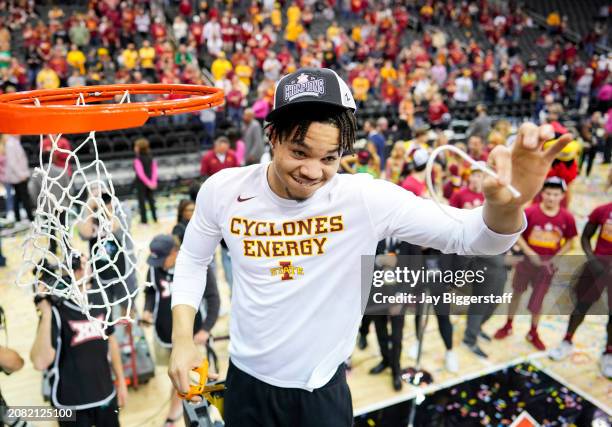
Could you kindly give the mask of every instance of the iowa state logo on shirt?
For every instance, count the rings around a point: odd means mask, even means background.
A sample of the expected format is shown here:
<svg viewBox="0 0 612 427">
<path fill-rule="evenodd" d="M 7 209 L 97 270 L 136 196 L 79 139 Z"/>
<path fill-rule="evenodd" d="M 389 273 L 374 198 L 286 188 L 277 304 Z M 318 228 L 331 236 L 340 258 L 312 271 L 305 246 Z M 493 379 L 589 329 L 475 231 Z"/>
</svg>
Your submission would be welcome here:
<svg viewBox="0 0 612 427">
<path fill-rule="evenodd" d="M 304 275 L 304 271 L 302 267 L 292 265 L 292 261 L 279 261 L 279 267 L 271 268 L 270 270 L 272 277 L 281 276 L 282 281 L 289 280 L 293 280 L 296 276 L 300 276 Z"/>
<path fill-rule="evenodd" d="M 286 103 L 296 98 L 304 96 L 313 96 L 318 97 L 325 94 L 325 83 L 324 79 L 315 77 L 304 73 L 301 73 L 298 77 L 289 84 L 286 85 L 284 89 L 284 99 Z"/>
<path fill-rule="evenodd" d="M 72 339 L 70 345 L 74 347 L 83 343 L 89 341 L 103 338 L 99 330 L 96 326 L 93 321 L 87 320 L 69 320 L 68 323 L 74 334 Z M 100 322 L 104 319 L 104 315 L 100 315 L 96 317 Z"/>
</svg>

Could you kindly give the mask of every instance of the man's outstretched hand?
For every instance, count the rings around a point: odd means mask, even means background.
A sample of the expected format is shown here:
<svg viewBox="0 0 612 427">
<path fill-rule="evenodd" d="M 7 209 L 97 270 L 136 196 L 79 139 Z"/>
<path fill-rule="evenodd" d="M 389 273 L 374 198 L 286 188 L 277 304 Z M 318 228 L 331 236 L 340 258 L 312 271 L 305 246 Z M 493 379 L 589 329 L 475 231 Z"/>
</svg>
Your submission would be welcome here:
<svg viewBox="0 0 612 427">
<path fill-rule="evenodd" d="M 544 143 L 555 138 L 553 127 L 548 124 L 539 127 L 532 123 L 523 123 L 520 128 L 516 139 L 512 147 L 498 146 L 493 149 L 489 156 L 489 164 L 498 173 L 498 180 L 485 174 L 484 187 L 484 192 L 487 202 L 494 206 L 521 206 L 531 201 L 541 189 L 553 161 L 557 155 L 574 137 L 570 134 L 566 134 L 560 137 L 555 143 L 545 150 L 543 150 Z M 522 194 L 518 199 L 513 196 L 506 186 L 509 182 Z"/>
</svg>

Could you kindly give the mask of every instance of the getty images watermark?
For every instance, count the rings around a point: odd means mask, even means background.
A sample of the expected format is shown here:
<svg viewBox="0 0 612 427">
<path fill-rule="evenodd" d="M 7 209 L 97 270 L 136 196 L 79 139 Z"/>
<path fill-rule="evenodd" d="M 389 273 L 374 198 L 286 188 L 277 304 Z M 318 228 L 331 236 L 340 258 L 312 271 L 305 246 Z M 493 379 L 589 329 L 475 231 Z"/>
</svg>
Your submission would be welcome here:
<svg viewBox="0 0 612 427">
<path fill-rule="evenodd" d="M 509 304 L 512 299 L 512 292 L 506 292 L 501 295 L 491 293 L 483 295 L 461 295 L 453 291 L 441 292 L 437 288 L 432 294 L 423 289 L 421 292 L 414 292 L 415 287 L 421 287 L 426 285 L 461 288 L 465 286 L 476 286 L 485 284 L 487 267 L 474 270 L 464 270 L 460 269 L 452 270 L 428 269 L 424 267 L 417 269 L 412 269 L 408 267 L 396 267 L 390 269 L 374 270 L 372 284 L 374 288 L 371 293 L 371 297 L 374 304 L 421 304 L 425 303 L 438 304 L 452 304 L 461 306 L 473 304 Z M 384 285 L 395 286 L 391 293 L 383 291 Z M 409 289 L 404 292 L 400 289 Z"/>
<path fill-rule="evenodd" d="M 437 314 L 461 314 L 476 315 L 507 314 L 511 304 L 517 315 L 530 314 L 569 315 L 578 307 L 586 307 L 588 314 L 609 315 L 608 299 L 606 290 L 612 282 L 612 257 L 598 256 L 596 260 L 580 255 L 565 255 L 542 259 L 535 265 L 530 258 L 511 253 L 493 256 L 463 256 L 435 253 L 429 250 L 419 250 L 420 254 L 382 254 L 361 257 L 361 310 L 363 314 L 388 315 L 418 313 L 427 306 L 434 305 Z"/>
</svg>

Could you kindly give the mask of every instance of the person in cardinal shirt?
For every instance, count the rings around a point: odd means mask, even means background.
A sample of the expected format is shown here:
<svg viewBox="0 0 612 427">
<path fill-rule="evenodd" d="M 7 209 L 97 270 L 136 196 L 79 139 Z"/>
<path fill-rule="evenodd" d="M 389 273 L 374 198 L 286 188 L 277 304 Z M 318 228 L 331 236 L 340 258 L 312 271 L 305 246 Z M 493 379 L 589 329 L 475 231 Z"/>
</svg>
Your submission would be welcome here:
<svg viewBox="0 0 612 427">
<path fill-rule="evenodd" d="M 147 275 L 147 282 L 153 284 L 145 289 L 145 304 L 142 319 L 143 323 L 154 326 L 154 347 L 156 364 L 163 366 L 168 364 L 172 343 L 171 290 L 179 242 L 171 235 L 160 234 L 154 237 L 149 246 L 150 254 L 147 260 L 149 267 Z M 201 306 L 194 320 L 194 342 L 200 345 L 205 345 L 210 337 L 210 331 L 214 325 L 218 316 L 219 308 L 219 297 L 214 274 L 209 268 L 206 278 L 207 288 L 204 297 L 206 308 Z M 172 387 L 170 407 L 164 427 L 172 427 L 182 416 L 182 401 Z"/>
<path fill-rule="evenodd" d="M 199 15 L 195 15 L 189 28 L 190 33 L 194 40 L 195 40 L 198 47 L 199 48 L 203 45 L 203 25 L 201 21 L 201 17 Z"/>
<path fill-rule="evenodd" d="M 482 161 L 486 162 L 488 159 L 488 151 L 481 136 L 473 135 L 468 139 L 468 155 L 477 161 Z"/>
<path fill-rule="evenodd" d="M 127 398 L 127 390 L 118 343 L 114 335 L 114 327 L 110 326 L 104 330 L 109 339 L 104 339 L 95 325 L 83 313 L 81 309 L 67 299 L 52 300 L 47 296 L 46 298 L 36 297 L 35 302 L 40 313 L 40 319 L 35 339 L 30 354 L 30 358 L 36 370 L 45 370 L 50 374 L 51 386 L 51 404 L 56 408 L 72 408 L 76 410 L 76 421 L 60 421 L 59 426 L 69 426 L 88 427 L 93 425 L 109 427 L 119 426 L 118 407 L 123 407 Z M 103 320 L 106 311 L 94 307 L 105 307 L 100 292 L 90 291 L 87 296 L 91 305 L 90 315 Z M 85 258 L 73 257 L 71 261 L 75 280 L 80 281 L 84 276 Z M 113 383 L 112 370 L 117 381 L 117 387 Z M 90 283 L 86 286 L 90 289 L 98 284 Z"/>
<path fill-rule="evenodd" d="M 577 233 L 575 219 L 569 211 L 561 207 L 561 200 L 566 190 L 566 185 L 564 181 L 556 176 L 545 180 L 542 191 L 542 202 L 528 207 L 525 212 L 528 223 L 527 227 L 518 241 L 519 246 L 527 257 L 517 264 L 512 285 L 514 292 L 509 308 L 507 323 L 495 333 L 495 339 L 504 339 L 512 333 L 513 318 L 518 308 L 522 294 L 527 290 L 527 286 L 531 283 L 534 288 L 527 308 L 532 312 L 531 328 L 526 337 L 529 342 L 540 351 L 544 351 L 546 347 L 539 337 L 537 329 L 542 303 L 550 285 L 555 272 L 554 259 L 566 253 L 572 248 L 573 240 Z"/>
<path fill-rule="evenodd" d="M 427 188 L 425 180 L 426 165 L 429 158 L 429 155 L 425 149 L 419 148 L 412 155 L 412 171 L 401 183 L 401 187 L 413 193 L 417 196 L 427 197 Z"/>
<path fill-rule="evenodd" d="M 608 308 L 612 307 L 612 201 L 594 209 L 589 216 L 581 237 L 581 245 L 587 257 L 584 267 L 574 287 L 574 292 L 577 303 L 570 317 L 565 337 L 558 347 L 552 350 L 549 355 L 551 359 L 559 361 L 568 357 L 574 350 L 572 339 L 577 329 L 584 320 L 586 314 L 594 303 L 598 301 L 606 288 L 607 290 Z M 609 310 L 608 318 L 606 347 L 601 359 L 600 367 L 603 375 L 607 378 L 612 378 L 612 317 Z M 594 251 L 591 245 L 591 239 L 599 231 Z"/>
<path fill-rule="evenodd" d="M 227 168 L 240 166 L 234 151 L 230 149 L 230 142 L 228 138 L 224 136 L 220 136 L 215 140 L 213 149 L 204 154 L 201 161 L 200 175 L 205 178 L 209 177 L 221 170 Z"/>
<path fill-rule="evenodd" d="M 434 129 L 445 129 L 450 121 L 449 111 L 448 107 L 444 103 L 440 94 L 435 94 L 428 108 L 428 116 L 429 122 Z"/>
<path fill-rule="evenodd" d="M 472 168 L 468 180 L 468 185 L 454 192 L 451 196 L 449 201 L 449 205 L 461 209 L 472 209 L 483 205 L 484 201 L 484 195 L 482 192 L 483 173 L 481 169 L 476 168 Z"/>
</svg>

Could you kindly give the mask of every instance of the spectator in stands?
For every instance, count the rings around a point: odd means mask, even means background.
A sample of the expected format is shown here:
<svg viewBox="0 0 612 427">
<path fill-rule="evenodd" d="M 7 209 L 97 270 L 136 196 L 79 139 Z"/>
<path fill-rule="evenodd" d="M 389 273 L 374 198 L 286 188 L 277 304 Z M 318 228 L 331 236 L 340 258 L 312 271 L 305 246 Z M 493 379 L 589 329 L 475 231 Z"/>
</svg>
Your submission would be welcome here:
<svg viewBox="0 0 612 427">
<path fill-rule="evenodd" d="M 587 68 L 582 76 L 578 80 L 576 84 L 576 90 L 575 107 L 579 109 L 584 112 L 588 111 L 589 98 L 591 94 L 591 88 L 593 81 L 593 69 Z M 586 101 L 585 105 L 582 107 L 582 100 L 585 99 Z"/>
<path fill-rule="evenodd" d="M 371 86 L 370 81 L 366 76 L 366 72 L 362 70 L 358 75 L 352 82 L 352 90 L 355 100 L 357 104 L 358 108 L 362 108 L 368 99 L 368 94 L 370 90 Z"/>
<path fill-rule="evenodd" d="M 303 33 L 304 29 L 298 17 L 296 20 L 289 19 L 285 28 L 285 38 L 286 44 L 290 51 L 297 54 L 296 43 L 300 35 Z"/>
<path fill-rule="evenodd" d="M 223 49 L 223 42 L 221 36 L 217 33 L 213 33 L 212 37 L 207 40 L 206 45 L 209 55 L 214 56 L 219 56 L 223 52 L 222 47 Z"/>
<path fill-rule="evenodd" d="M 81 51 L 76 43 L 70 45 L 70 50 L 67 54 L 67 61 L 70 66 L 74 69 L 78 70 L 81 75 L 85 74 L 85 67 L 86 59 L 85 54 Z"/>
<path fill-rule="evenodd" d="M 375 178 L 379 178 L 381 174 L 381 163 L 374 144 L 365 140 L 360 140 L 355 143 L 358 148 L 354 147 L 356 154 L 344 156 L 341 160 L 340 165 L 343 170 L 352 174 L 361 173 L 365 173 L 369 174 Z"/>
<path fill-rule="evenodd" d="M 461 103 L 466 103 L 470 101 L 472 97 L 474 89 L 473 82 L 471 78 L 471 71 L 468 69 L 464 69 L 461 76 L 457 78 L 455 82 L 456 88 L 455 92 L 453 97 L 456 102 Z"/>
<path fill-rule="evenodd" d="M 69 78 L 68 77 L 67 86 L 72 87 L 85 86 L 86 84 L 84 76 L 80 73 L 78 69 L 73 69 L 71 74 Z"/>
<path fill-rule="evenodd" d="M 70 153 L 72 149 L 71 145 L 67 138 L 61 136 L 58 140 L 57 137 L 59 135 L 52 135 L 46 136 L 43 140 L 42 145 L 43 152 L 47 151 L 51 151 L 53 144 L 51 140 L 50 136 L 55 140 L 56 140 L 56 151 L 54 155 L 52 160 L 54 165 L 58 166 L 62 170 L 67 168 L 68 176 L 72 176 L 72 168 L 70 164 Z"/>
<path fill-rule="evenodd" d="M 155 78 L 155 65 L 156 53 L 154 48 L 150 44 L 149 40 L 146 39 L 142 41 L 142 45 L 138 51 L 139 62 L 140 68 L 145 76 L 153 82 Z"/>
<path fill-rule="evenodd" d="M 487 107 L 483 104 L 478 104 L 476 107 L 477 116 L 470 124 L 466 132 L 469 137 L 474 135 L 478 136 L 486 141 L 491 130 L 493 124 L 493 120 L 487 113 Z"/>
<path fill-rule="evenodd" d="M 548 28 L 549 32 L 554 35 L 559 33 L 561 29 L 561 17 L 558 11 L 553 11 L 548 14 L 546 21 Z"/>
<path fill-rule="evenodd" d="M 235 126 L 239 126 L 243 119 L 243 105 L 245 101 L 245 96 L 241 88 L 240 81 L 236 75 L 235 75 L 232 82 L 232 88 L 229 92 L 225 94 L 226 100 L 226 105 L 228 114 L 228 118 Z"/>
<path fill-rule="evenodd" d="M 213 141 L 214 135 L 215 137 L 217 110 L 215 109 L 205 109 L 199 112 L 199 119 L 203 126 L 205 131 L 204 139 L 200 142 L 202 147 L 210 147 Z"/>
<path fill-rule="evenodd" d="M 135 47 L 134 43 L 129 43 L 127 47 L 123 51 L 120 58 L 122 66 L 129 70 L 133 70 L 138 64 L 138 52 Z"/>
<path fill-rule="evenodd" d="M 242 138 L 245 144 L 246 152 L 246 156 L 245 161 L 247 165 L 258 163 L 265 150 L 263 139 L 263 133 L 262 128 L 258 121 L 254 119 L 254 114 L 252 109 L 249 108 L 244 111 L 242 130 Z"/>
<path fill-rule="evenodd" d="M 242 138 L 241 130 L 235 127 L 231 127 L 226 131 L 226 135 L 230 142 L 230 147 L 234 152 L 239 166 L 243 166 L 245 163 L 246 150 L 246 146 Z"/>
<path fill-rule="evenodd" d="M 81 48 L 88 46 L 90 39 L 90 33 L 85 21 L 81 16 L 76 23 L 72 25 L 69 31 L 70 41 L 74 44 Z"/>
<path fill-rule="evenodd" d="M 48 230 L 50 236 L 49 243 L 49 252 L 55 254 L 58 247 L 58 226 L 67 226 L 66 221 L 66 213 L 70 205 L 71 201 L 69 197 L 64 196 L 65 190 L 70 187 L 70 180 L 69 175 L 65 169 L 56 165 L 53 161 L 58 152 L 56 151 L 52 154 L 50 150 L 45 150 L 42 154 L 42 164 L 46 172 L 48 179 L 45 190 L 50 195 L 57 201 L 57 205 L 51 203 L 47 198 L 47 204 L 40 206 L 44 213 L 48 214 L 50 218 L 57 217 L 58 223 L 53 223 L 53 227 Z M 32 204 L 36 207 L 38 198 L 42 190 L 43 176 L 42 172 L 38 168 L 28 183 L 28 187 L 29 193 L 32 198 Z"/>
<path fill-rule="evenodd" d="M 273 51 L 269 51 L 266 59 L 263 64 L 263 69 L 265 78 L 272 81 L 277 81 L 280 75 L 282 69 L 282 65 Z"/>
<path fill-rule="evenodd" d="M 156 160 L 151 157 L 149 141 L 145 138 L 139 138 L 134 143 L 135 158 L 133 164 L 136 176 L 135 183 L 141 220 L 141 224 L 147 224 L 147 214 L 145 205 L 145 201 L 148 202 L 153 221 L 157 222 L 154 192 L 157 188 L 158 184 L 158 169 Z"/>
<path fill-rule="evenodd" d="M 20 208 L 24 208 L 28 219 L 33 222 L 34 218 L 30 195 L 28 191 L 28 183 L 30 175 L 27 156 L 22 146 L 18 136 L 10 135 L 2 135 L 0 138 L 0 144 L 3 148 L 5 159 L 4 179 L 14 188 L 15 194 L 13 206 L 15 221 L 21 221 Z"/>
<path fill-rule="evenodd" d="M 408 176 L 401 182 L 401 186 L 405 189 L 412 192 L 417 196 L 426 197 L 427 193 L 427 188 L 425 182 L 425 169 L 429 156 L 426 150 L 419 147 L 412 155 L 412 168 L 411 168 Z"/>
<path fill-rule="evenodd" d="M 385 147 L 386 143 L 386 139 L 382 131 L 382 127 L 385 125 L 382 117 L 378 119 L 376 127 L 371 120 L 367 120 L 364 125 L 364 131 L 367 133 L 368 139 L 374 146 L 380 163 L 378 166 L 378 171 L 386 164 Z"/>
<path fill-rule="evenodd" d="M 534 69 L 529 66 L 522 74 L 520 78 L 521 98 L 524 100 L 533 100 L 535 95 L 537 76 Z"/>
<path fill-rule="evenodd" d="M 45 62 L 42 68 L 38 73 L 36 77 L 36 82 L 37 88 L 42 89 L 56 89 L 60 87 L 60 80 L 58 74 L 50 67 L 48 62 Z"/>
<path fill-rule="evenodd" d="M 400 185 L 400 177 L 405 167 L 406 163 L 405 159 L 406 155 L 404 147 L 401 142 L 396 142 L 393 147 L 391 151 L 390 157 L 386 160 L 385 175 L 385 179 L 386 179 L 396 184 Z"/>
<path fill-rule="evenodd" d="M 184 44 L 187 42 L 188 28 L 188 24 L 181 15 L 177 15 L 174 20 L 172 27 L 175 40 L 180 44 Z"/>
<path fill-rule="evenodd" d="M 268 114 L 272 107 L 270 103 L 269 99 L 266 93 L 265 94 L 263 88 L 259 88 L 261 89 L 257 91 L 259 95 L 257 99 L 254 103 L 252 107 L 255 117 L 263 127 L 266 115 Z"/>
<path fill-rule="evenodd" d="M 236 75 L 244 85 L 249 89 L 251 85 L 251 81 L 254 72 L 252 67 L 248 64 L 246 60 L 240 59 L 237 63 L 234 71 Z"/>
<path fill-rule="evenodd" d="M 215 139 L 213 149 L 205 153 L 201 158 L 200 176 L 206 179 L 223 169 L 240 166 L 233 150 L 230 149 L 230 140 L 225 136 L 221 136 Z"/>
<path fill-rule="evenodd" d="M 443 101 L 442 96 L 437 92 L 433 97 L 429 105 L 428 110 L 428 121 L 432 128 L 437 129 L 446 129 L 451 118 L 449 112 L 448 108 Z"/>
<path fill-rule="evenodd" d="M 0 43 L 0 69 L 7 69 L 11 61 L 11 53 L 10 44 L 6 43 Z"/>
<path fill-rule="evenodd" d="M 415 114 L 415 107 L 410 93 L 407 91 L 399 105 L 399 129 L 402 133 L 401 137 L 406 138 L 410 137 L 411 131 L 414 127 L 415 123 L 414 112 Z"/>
<path fill-rule="evenodd" d="M 488 158 L 488 153 L 486 148 L 484 144 L 484 141 L 482 137 L 475 135 L 471 135 L 468 140 L 468 148 L 467 152 L 474 160 L 478 161 L 482 161 L 486 162 Z"/>
</svg>

